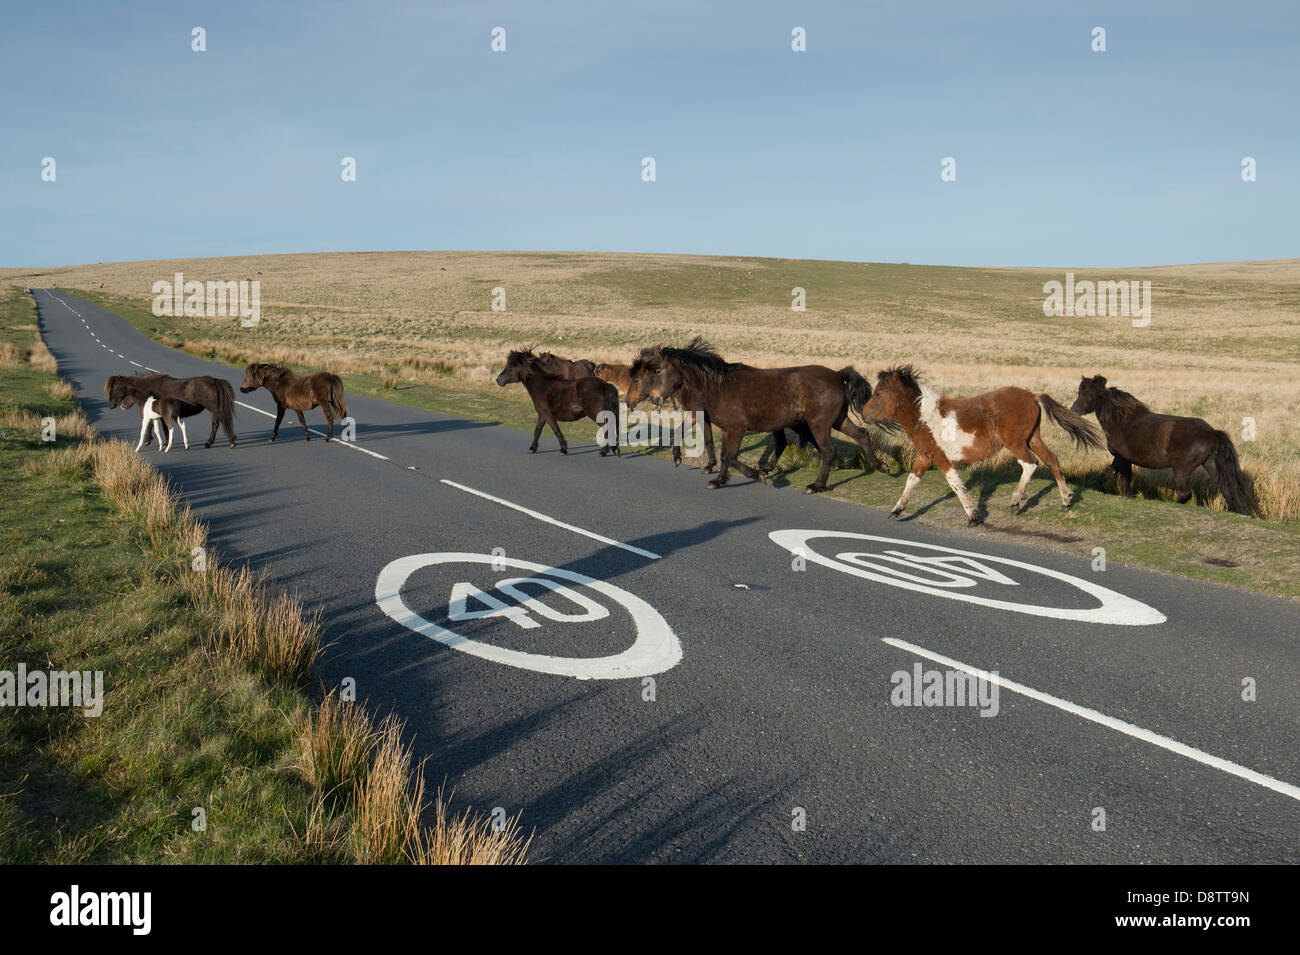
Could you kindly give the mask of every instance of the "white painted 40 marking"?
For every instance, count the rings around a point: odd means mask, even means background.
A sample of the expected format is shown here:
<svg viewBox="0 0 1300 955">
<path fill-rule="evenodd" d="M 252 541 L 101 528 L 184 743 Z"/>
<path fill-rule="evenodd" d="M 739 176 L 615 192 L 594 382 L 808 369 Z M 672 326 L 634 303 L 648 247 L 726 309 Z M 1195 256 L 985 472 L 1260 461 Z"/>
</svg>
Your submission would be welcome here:
<svg viewBox="0 0 1300 955">
<path fill-rule="evenodd" d="M 683 658 L 679 640 L 663 618 L 648 602 L 613 584 L 570 571 L 499 555 L 458 552 L 415 554 L 392 561 L 381 570 L 376 581 L 375 598 L 380 609 L 399 624 L 452 648 L 490 661 L 538 672 L 584 679 L 618 679 L 637 678 L 661 673 L 675 666 Z M 561 624 L 592 622 L 610 617 L 610 608 L 581 590 L 589 590 L 628 611 L 637 632 L 632 646 L 620 653 L 602 657 L 562 657 L 515 650 L 475 640 L 423 618 L 407 607 L 400 592 L 412 573 L 429 566 L 459 563 L 503 566 L 528 572 L 529 576 L 502 579 L 488 593 L 464 580 L 453 585 L 448 605 L 448 621 L 465 622 L 497 617 L 529 630 L 543 625 L 538 618 Z M 553 602 L 545 602 L 525 587 L 546 589 Z M 565 600 L 577 610 L 560 609 L 553 600 Z M 470 609 L 471 602 L 486 609 Z"/>
</svg>

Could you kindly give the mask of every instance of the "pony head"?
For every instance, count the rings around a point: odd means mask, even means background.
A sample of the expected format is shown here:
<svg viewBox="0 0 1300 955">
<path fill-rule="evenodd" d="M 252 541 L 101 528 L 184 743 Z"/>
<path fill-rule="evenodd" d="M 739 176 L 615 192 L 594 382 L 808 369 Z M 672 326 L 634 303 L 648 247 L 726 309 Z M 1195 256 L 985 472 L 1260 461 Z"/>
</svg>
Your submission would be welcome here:
<svg viewBox="0 0 1300 955">
<path fill-rule="evenodd" d="M 909 408 L 914 412 L 923 393 L 918 372 L 910 365 L 899 365 L 879 372 L 874 393 L 863 407 L 862 416 L 865 421 L 879 423 L 899 421 Z"/>
</svg>

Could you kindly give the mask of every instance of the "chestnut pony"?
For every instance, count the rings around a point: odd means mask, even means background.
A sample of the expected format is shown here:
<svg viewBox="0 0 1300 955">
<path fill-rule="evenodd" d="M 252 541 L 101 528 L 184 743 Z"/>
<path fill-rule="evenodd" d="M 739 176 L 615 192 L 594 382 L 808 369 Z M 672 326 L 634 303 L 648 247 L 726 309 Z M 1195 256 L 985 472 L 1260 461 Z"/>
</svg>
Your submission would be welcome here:
<svg viewBox="0 0 1300 955">
<path fill-rule="evenodd" d="M 287 367 L 264 363 L 254 363 L 247 366 L 245 378 L 240 389 L 245 394 L 264 386 L 276 401 L 277 411 L 275 424 L 270 441 L 275 441 L 283 418 L 287 409 L 295 410 L 308 442 L 310 437 L 303 412 L 319 406 L 325 414 L 328 425 L 327 442 L 333 438 L 335 417 L 346 418 L 348 414 L 343 384 L 339 376 L 326 372 L 320 372 L 304 377 L 297 376 Z"/>
<path fill-rule="evenodd" d="M 612 438 L 609 444 L 603 444 L 599 455 L 606 456 L 612 447 L 616 455 L 621 455 L 619 440 L 619 398 L 615 386 L 594 376 L 567 378 L 546 371 L 541 357 L 529 349 L 519 349 L 508 354 L 505 366 L 496 379 L 497 384 L 503 387 L 512 383 L 523 383 L 533 403 L 538 416 L 529 451 L 535 454 L 543 425 L 549 425 L 559 441 L 561 453 L 567 455 L 567 442 L 557 424 L 589 418 L 601 426 L 603 436 Z"/>
<path fill-rule="evenodd" d="M 535 356 L 538 363 L 542 370 L 548 373 L 564 379 L 574 380 L 586 377 L 596 376 L 596 365 L 588 359 L 569 360 L 546 351 Z"/>
<path fill-rule="evenodd" d="M 1039 463 L 1046 464 L 1058 484 L 1063 509 L 1069 507 L 1073 498 L 1056 457 L 1040 437 L 1043 414 L 1065 430 L 1080 448 L 1102 448 L 1101 435 L 1093 425 L 1045 394 L 1035 394 L 1020 387 L 1004 387 L 966 399 L 944 398 L 920 382 L 912 366 L 903 365 L 879 372 L 875 393 L 862 413 L 867 421 L 895 420 L 908 435 L 916 450 L 915 465 L 890 516 L 895 518 L 905 507 L 913 489 L 932 464 L 942 472 L 961 503 L 971 526 L 981 522 L 977 507 L 957 473 L 956 466 L 985 460 L 1005 446 L 1021 463 L 1022 475 L 1011 499 L 1011 507 L 1020 512 L 1027 503 L 1026 488 Z"/>
<path fill-rule="evenodd" d="M 1236 451 L 1230 437 L 1202 419 L 1155 413 L 1131 394 L 1115 387 L 1108 387 L 1105 377 L 1082 378 L 1072 411 L 1081 414 L 1093 413 L 1102 427 L 1113 462 L 1108 470 L 1119 474 L 1123 495 L 1132 497 L 1132 465 L 1147 468 L 1172 468 L 1178 503 L 1184 503 L 1192 497 L 1190 478 L 1196 467 L 1202 467 L 1217 486 L 1229 510 L 1246 515 L 1257 515 L 1259 509 L 1252 490 L 1240 467 Z"/>
<path fill-rule="evenodd" d="M 615 386 L 620 398 L 624 398 L 630 385 L 630 379 L 629 375 L 630 369 L 628 365 L 605 363 L 599 363 L 594 366 L 594 375 Z"/>
</svg>

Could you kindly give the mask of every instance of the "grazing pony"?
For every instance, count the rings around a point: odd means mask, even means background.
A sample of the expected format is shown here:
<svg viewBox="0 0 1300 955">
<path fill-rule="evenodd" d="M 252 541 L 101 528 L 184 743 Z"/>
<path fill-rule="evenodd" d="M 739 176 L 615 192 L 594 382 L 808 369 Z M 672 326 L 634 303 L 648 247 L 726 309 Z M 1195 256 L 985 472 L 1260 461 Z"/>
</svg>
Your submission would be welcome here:
<svg viewBox="0 0 1300 955">
<path fill-rule="evenodd" d="M 559 441 L 561 454 L 567 454 L 567 442 L 557 425 L 559 421 L 567 422 L 590 418 L 602 427 L 601 457 L 610 451 L 610 442 L 616 455 L 621 455 L 619 440 L 619 397 L 615 386 L 595 376 L 585 376 L 574 379 L 568 379 L 546 371 L 540 357 L 529 348 L 509 352 L 505 366 L 496 379 L 497 384 L 503 387 L 512 383 L 523 383 L 533 403 L 538 415 L 529 452 L 536 453 L 543 425 L 549 425 Z"/>
<path fill-rule="evenodd" d="M 320 406 L 326 417 L 328 425 L 326 443 L 334 437 L 334 419 L 348 417 L 343 384 L 338 375 L 322 371 L 305 377 L 296 376 L 288 367 L 264 363 L 252 363 L 247 367 L 245 377 L 240 389 L 243 394 L 265 387 L 276 401 L 277 411 L 275 424 L 270 441 L 275 442 L 283 418 L 287 409 L 295 410 L 308 442 L 311 436 L 303 412 Z"/>
<path fill-rule="evenodd" d="M 1035 394 L 1020 387 L 1005 387 L 966 399 L 944 398 L 921 383 L 912 367 L 907 365 L 880 371 L 874 396 L 867 404 L 863 417 L 869 420 L 894 419 L 908 435 L 916 450 L 915 463 L 901 496 L 889 515 L 894 518 L 902 512 L 914 488 L 932 464 L 939 469 L 960 501 L 971 526 L 980 523 L 977 507 L 958 475 L 955 466 L 983 461 L 1005 446 L 1021 463 L 1022 475 L 1011 499 L 1012 508 L 1020 512 L 1027 504 L 1026 488 L 1040 461 L 1050 469 L 1058 485 L 1063 509 L 1068 509 L 1073 498 L 1056 457 L 1042 440 L 1040 427 L 1043 413 L 1067 432 L 1079 447 L 1102 447 L 1101 435 L 1092 425 L 1045 394 Z"/>
<path fill-rule="evenodd" d="M 757 483 L 774 470 L 787 444 L 784 429 L 791 428 L 802 436 L 806 431 L 819 449 L 822 460 L 820 474 L 805 490 L 811 493 L 825 490 L 827 478 L 836 456 L 831 431 L 839 430 L 857 442 L 866 470 L 884 469 L 873 450 L 868 432 L 847 419 L 849 409 L 860 410 L 871 396 L 871 385 L 850 366 L 836 371 L 817 365 L 764 369 L 725 361 L 711 345 L 698 336 L 684 348 L 659 347 L 644 350 L 632 367 L 628 403 L 633 406 L 646 398 L 679 399 L 688 408 L 701 408 L 705 414 L 706 437 L 715 423 L 723 431 L 723 453 L 718 475 L 707 483 L 711 489 L 726 485 L 731 465 Z M 744 435 L 751 431 L 771 432 L 774 443 L 773 454 L 755 470 L 737 459 Z"/>
<path fill-rule="evenodd" d="M 115 375 L 107 379 L 104 388 L 109 408 L 139 406 L 143 408 L 149 397 L 175 400 L 174 412 L 177 418 L 189 417 L 206 410 L 211 414 L 212 424 L 210 436 L 204 446 L 209 449 L 214 443 L 219 426 L 223 428 L 232 448 L 236 446 L 236 438 L 233 427 L 235 404 L 233 387 L 225 380 L 209 376 L 178 378 L 162 373 L 126 377 Z"/>
<path fill-rule="evenodd" d="M 569 360 L 548 352 L 544 352 L 535 356 L 541 370 L 564 379 L 575 380 L 583 378 L 596 376 L 596 364 L 589 360 Z"/>
<path fill-rule="evenodd" d="M 1118 472 L 1124 496 L 1132 497 L 1132 466 L 1172 469 L 1178 503 L 1184 503 L 1191 498 L 1190 476 L 1197 467 L 1202 467 L 1221 493 L 1230 511 L 1257 517 L 1259 508 L 1251 487 L 1240 467 L 1235 448 L 1228 434 L 1214 428 L 1203 419 L 1155 413 L 1133 395 L 1114 387 L 1107 387 L 1106 379 L 1099 375 L 1082 379 L 1072 411 L 1079 414 L 1095 414 L 1105 434 L 1107 447 L 1114 459 L 1107 473 Z"/>
</svg>

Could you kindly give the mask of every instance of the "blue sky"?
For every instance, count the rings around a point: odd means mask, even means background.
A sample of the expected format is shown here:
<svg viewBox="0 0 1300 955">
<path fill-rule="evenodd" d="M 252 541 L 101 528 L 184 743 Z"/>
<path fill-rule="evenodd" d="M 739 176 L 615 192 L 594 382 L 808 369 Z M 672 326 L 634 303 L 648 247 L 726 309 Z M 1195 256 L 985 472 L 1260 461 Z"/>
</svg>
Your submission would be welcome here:
<svg viewBox="0 0 1300 955">
<path fill-rule="evenodd" d="M 694 2 L 100 3 L 7 3 L 0 34 L 0 267 L 283 252 L 395 249 L 488 249 L 677 252 L 948 264 L 1098 267 L 1300 256 L 1300 123 L 1300 4 L 1278 3 L 724 3 Z M 189 49 L 193 26 L 206 28 L 207 53 Z M 357 159 L 357 182 L 339 179 L 343 156 Z M 807 53 L 789 49 L 794 26 L 807 29 Z M 1107 29 L 1107 53 L 1089 49 L 1094 26 Z M 641 181 L 643 156 L 656 158 L 657 182 Z M 1257 182 L 1240 180 L 1245 155 L 1257 159 Z M 956 158 L 957 181 L 941 182 L 940 162 Z M 506 28 L 506 53 L 489 49 L 495 26 Z M 57 181 L 40 180 L 45 156 L 57 160 Z"/>
</svg>

